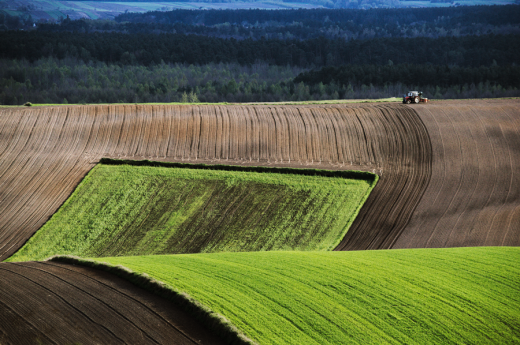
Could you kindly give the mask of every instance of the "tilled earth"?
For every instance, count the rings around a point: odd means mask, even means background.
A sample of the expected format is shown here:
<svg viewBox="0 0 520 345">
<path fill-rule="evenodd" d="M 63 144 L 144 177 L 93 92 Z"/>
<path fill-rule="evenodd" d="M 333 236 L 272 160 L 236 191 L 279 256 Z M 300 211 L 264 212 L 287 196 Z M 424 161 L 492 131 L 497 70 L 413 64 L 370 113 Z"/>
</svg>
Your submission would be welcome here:
<svg viewBox="0 0 520 345">
<path fill-rule="evenodd" d="M 207 331 L 195 320 L 168 301 L 135 286 L 127 281 L 105 272 L 85 267 L 49 262 L 25 262 L 23 263 L 0 263 L 0 344 L 7 344 L 186 344 L 223 344 L 216 337 Z"/>
<path fill-rule="evenodd" d="M 520 100 L 490 100 L 488 101 L 461 101 L 437 102 L 414 107 L 427 129 L 433 151 L 431 180 L 409 223 L 392 248 L 454 247 L 469 246 L 520 246 Z"/>
<path fill-rule="evenodd" d="M 357 105 L 299 106 L 163 106 L 133 105 L 14 108 L 0 110 L 0 159 L 3 163 L 0 167 L 0 260 L 9 257 L 28 240 L 62 204 L 85 175 L 102 157 L 208 163 L 367 170 L 380 175 L 380 180 L 340 248 L 345 249 L 389 248 L 406 225 L 430 178 L 431 162 L 431 146 L 426 128 L 412 108 L 397 104 Z"/>
</svg>

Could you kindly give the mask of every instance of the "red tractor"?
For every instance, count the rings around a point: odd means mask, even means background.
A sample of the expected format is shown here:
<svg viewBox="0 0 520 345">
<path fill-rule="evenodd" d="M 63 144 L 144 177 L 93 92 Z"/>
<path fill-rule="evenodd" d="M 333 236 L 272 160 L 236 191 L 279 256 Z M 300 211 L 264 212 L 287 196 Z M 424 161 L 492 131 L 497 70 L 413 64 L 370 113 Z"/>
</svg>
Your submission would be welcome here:
<svg viewBox="0 0 520 345">
<path fill-rule="evenodd" d="M 425 103 L 428 102 L 428 99 L 422 97 L 422 92 L 420 91 L 409 91 L 408 94 L 404 95 L 403 98 L 403 103 L 406 104 L 425 102 Z"/>
</svg>

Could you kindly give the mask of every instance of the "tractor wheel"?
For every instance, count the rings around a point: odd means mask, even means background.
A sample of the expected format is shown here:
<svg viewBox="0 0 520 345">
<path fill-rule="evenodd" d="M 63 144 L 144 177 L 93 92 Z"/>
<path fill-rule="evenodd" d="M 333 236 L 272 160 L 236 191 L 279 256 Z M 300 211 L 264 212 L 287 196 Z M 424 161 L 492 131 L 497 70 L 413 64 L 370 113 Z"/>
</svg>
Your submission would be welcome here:
<svg viewBox="0 0 520 345">
<path fill-rule="evenodd" d="M 417 104 L 420 102 L 419 97 L 415 97 L 414 102 Z"/>
<path fill-rule="evenodd" d="M 407 99 L 406 102 L 407 104 L 411 104 L 411 100 L 409 99 Z"/>
</svg>

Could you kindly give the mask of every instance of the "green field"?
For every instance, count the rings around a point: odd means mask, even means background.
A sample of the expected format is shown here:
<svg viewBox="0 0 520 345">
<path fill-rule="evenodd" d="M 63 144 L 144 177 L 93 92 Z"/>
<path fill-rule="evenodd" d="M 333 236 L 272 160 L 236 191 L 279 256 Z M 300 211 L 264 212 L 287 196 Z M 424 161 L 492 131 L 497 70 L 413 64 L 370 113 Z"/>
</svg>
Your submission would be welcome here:
<svg viewBox="0 0 520 345">
<path fill-rule="evenodd" d="M 520 337 L 520 247 L 481 247 L 474 248 L 389 250 L 349 252 L 276 252 L 226 253 L 104 258 L 95 261 L 125 266 L 136 272 L 143 272 L 181 292 L 186 293 L 215 312 L 222 314 L 253 340 L 263 344 L 471 344 L 519 344 Z"/>
<path fill-rule="evenodd" d="M 335 172 L 331 174 L 357 174 L 365 179 L 348 179 L 341 177 L 311 176 L 300 175 L 306 170 L 287 169 L 291 174 L 141 166 L 99 164 L 91 171 L 59 210 L 9 261 L 40 260 L 56 254 L 69 254 L 87 257 L 119 256 L 176 253 L 221 252 L 281 250 L 331 250 L 340 242 L 378 179 L 370 173 Z M 268 168 L 236 168 L 232 169 L 273 171 Z"/>
</svg>

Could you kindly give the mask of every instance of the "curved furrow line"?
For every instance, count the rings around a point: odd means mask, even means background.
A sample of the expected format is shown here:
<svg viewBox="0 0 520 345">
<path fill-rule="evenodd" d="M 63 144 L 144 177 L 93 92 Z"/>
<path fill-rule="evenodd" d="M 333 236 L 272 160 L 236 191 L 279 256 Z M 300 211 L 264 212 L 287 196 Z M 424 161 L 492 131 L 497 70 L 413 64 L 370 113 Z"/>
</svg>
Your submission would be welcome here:
<svg viewBox="0 0 520 345">
<path fill-rule="evenodd" d="M 131 137 L 133 134 L 131 130 L 131 126 L 135 123 L 135 113 L 129 105 L 122 107 L 124 108 L 119 111 L 122 112 L 122 116 L 121 131 L 118 140 L 117 146 L 114 153 L 118 157 L 128 157 L 129 152 L 131 151 L 130 144 L 132 139 Z"/>
<path fill-rule="evenodd" d="M 475 141 L 472 127 L 463 125 L 466 121 L 471 120 L 471 110 L 466 107 L 460 107 L 458 113 L 460 121 L 454 123 L 458 138 L 466 138 L 466 140 L 460 140 L 459 144 L 461 155 L 462 168 L 458 187 L 447 212 L 453 214 L 453 217 L 457 217 L 454 228 L 449 231 L 444 231 L 444 234 L 439 241 L 439 243 L 455 243 L 456 246 L 462 246 L 465 242 L 466 234 L 455 231 L 457 224 L 464 220 L 466 212 L 470 210 L 470 201 L 474 199 L 475 195 L 483 194 L 481 189 L 477 190 L 478 182 L 483 179 L 480 177 L 481 173 L 479 168 L 480 162 L 485 156 L 479 158 L 479 151 L 478 143 Z M 464 154 L 464 152 L 475 152 L 471 155 Z M 481 182 L 489 184 L 488 178 Z M 496 171 L 492 171 L 492 175 L 496 175 Z M 466 184 L 468 189 L 463 189 Z M 444 218 L 444 222 L 448 221 Z M 485 137 L 481 139 L 485 140 Z M 482 188 L 486 186 L 480 186 Z"/>
<path fill-rule="evenodd" d="M 0 171 L 0 177 L 2 181 L 0 185 L 2 188 L 9 184 L 13 189 L 13 184 L 21 183 L 17 177 L 20 171 L 22 171 L 26 165 L 37 159 L 37 154 L 42 152 L 42 145 L 41 143 L 45 141 L 45 137 L 49 135 L 49 131 L 45 131 L 46 123 L 50 120 L 45 116 L 32 116 L 35 117 L 29 127 L 24 127 L 18 135 L 16 147 L 15 145 L 9 154 L 3 157 L 3 158 L 7 164 L 2 164 L 5 168 Z M 9 196 L 11 191 L 7 190 L 4 193 Z M 2 210 L 0 206 L 0 211 Z"/>
<path fill-rule="evenodd" d="M 0 195 L 2 195 L 2 202 L 0 206 L 0 214 L 2 214 L 0 225 L 4 222 L 9 222 L 12 216 L 16 217 L 21 206 L 29 201 L 33 192 L 40 187 L 37 178 L 41 175 L 40 171 L 46 171 L 45 167 L 42 167 L 46 159 L 41 159 L 48 156 L 46 152 L 52 132 L 56 136 L 56 130 L 45 132 L 41 127 L 34 127 L 40 129 L 33 132 L 31 129 L 30 133 L 37 133 L 35 136 L 37 142 L 33 144 L 27 139 L 25 147 L 29 148 L 19 157 L 13 157 L 13 161 L 12 168 L 2 178 L 4 182 Z M 5 247 L 6 234 L 0 231 L 0 250 Z M 41 119 L 45 123 L 55 124 L 59 116 L 52 116 L 51 119 Z M 10 241 L 9 236 L 6 241 Z M 17 160 L 21 157 L 21 161 Z"/>
<path fill-rule="evenodd" d="M 248 120 L 249 127 L 247 133 L 249 134 L 244 138 L 246 142 L 250 142 L 249 149 L 248 153 L 246 157 L 253 162 L 259 162 L 259 153 L 261 136 L 260 136 L 258 116 L 256 113 L 256 109 L 247 107 L 248 108 L 243 108 L 243 112 Z"/>
<path fill-rule="evenodd" d="M 223 115 L 219 107 L 214 107 L 213 112 L 216 119 L 215 126 L 212 131 L 212 135 L 214 136 L 215 146 L 212 151 L 213 159 L 216 160 L 221 160 L 222 155 L 223 143 L 223 128 L 224 122 Z"/>
<path fill-rule="evenodd" d="M 6 111 L 8 109 L 0 109 L 0 119 L 2 119 L 0 122 L 0 160 L 4 156 L 5 152 L 9 153 L 10 152 L 9 148 L 14 146 L 18 141 L 14 139 L 20 137 L 15 134 L 22 129 L 26 121 L 31 120 L 35 120 L 34 117 L 26 116 L 24 112 L 20 112 L 17 116 L 10 116 L 11 114 Z M 2 167 L 0 165 L 0 178 L 1 176 Z"/>
<path fill-rule="evenodd" d="M 40 330 L 31 322 L 27 320 L 23 317 L 24 311 L 17 307 L 6 303 L 0 299 L 0 320 L 3 324 L 3 326 L 0 330 L 0 341 L 4 344 L 10 345 L 13 344 L 21 345 L 46 344 L 52 344 L 59 345 L 59 343 L 50 338 Z M 10 295 L 6 294 L 3 300 L 8 300 Z"/>
<path fill-rule="evenodd" d="M 380 165 L 384 172 L 377 186 L 373 190 L 345 237 L 336 250 L 350 250 L 390 248 L 403 231 L 406 226 L 428 183 L 430 176 L 430 166 L 429 162 L 431 151 L 428 133 L 420 120 L 413 111 L 401 106 L 385 106 L 371 107 L 368 112 L 359 112 L 356 116 L 357 121 L 364 129 L 362 133 L 366 140 L 367 144 L 358 150 L 365 152 L 364 157 L 357 157 L 362 165 L 366 166 L 372 164 L 376 170 Z M 372 122 L 375 118 L 381 124 L 377 126 Z M 378 158 L 378 152 L 384 152 L 382 156 Z M 384 136 L 379 132 L 384 129 Z"/>
<path fill-rule="evenodd" d="M 171 328 L 180 333 L 192 343 L 200 343 L 196 338 L 204 337 L 207 338 L 207 334 L 198 334 L 200 328 L 198 324 L 193 322 L 194 320 L 184 312 L 176 309 L 160 308 L 150 303 L 146 298 L 139 297 L 132 294 L 130 290 L 123 289 L 115 282 L 111 280 L 105 280 L 93 274 L 87 274 L 81 267 L 48 261 L 30 263 L 44 269 L 63 280 L 67 280 L 68 283 L 77 285 L 81 289 L 87 289 L 88 293 L 93 294 L 95 293 L 99 299 L 103 299 L 104 303 L 111 304 L 112 308 L 123 314 L 123 316 L 131 319 L 133 324 L 151 334 L 158 343 L 168 343 L 171 339 Z M 205 338 L 204 342 L 208 342 Z"/>
<path fill-rule="evenodd" d="M 520 188 L 516 188 L 520 185 L 520 150 L 518 149 L 520 146 L 520 137 L 518 134 L 518 130 L 520 127 L 520 116 L 514 113 L 511 108 L 501 107 L 501 111 L 508 116 L 509 119 L 503 128 L 504 134 L 507 138 L 512 169 L 512 174 L 507 198 L 505 204 L 503 205 L 509 215 L 507 217 L 507 230 L 501 245 L 515 245 L 515 243 L 520 243 L 520 234 L 516 231 L 520 222 L 520 205 L 514 202 L 520 199 Z"/>
<path fill-rule="evenodd" d="M 430 109 L 427 108 L 422 110 L 422 111 L 430 114 L 433 124 L 431 122 L 428 127 L 428 132 L 432 145 L 432 157 L 438 157 L 438 164 L 432 164 L 432 176 L 436 177 L 431 179 L 427 188 L 434 192 L 432 193 L 425 193 L 415 212 L 416 214 L 419 213 L 424 212 L 422 208 L 429 208 L 429 212 L 434 213 L 438 215 L 442 211 L 432 208 L 438 198 L 441 190 L 446 180 L 446 176 L 447 170 L 445 166 L 446 163 L 444 158 L 446 155 L 445 149 L 443 143 L 445 139 L 445 134 L 440 131 L 438 125 L 438 119 L 441 115 L 439 111 L 434 117 Z M 398 246 L 402 243 L 413 241 L 420 235 L 420 230 L 424 225 L 425 220 L 424 217 L 412 217 L 407 227 L 407 231 L 403 231 L 398 240 L 394 246 Z M 439 143 L 436 145 L 433 143 Z"/>
<path fill-rule="evenodd" d="M 518 189 L 520 184 L 514 184 L 514 176 L 512 156 L 511 151 L 514 149 L 518 150 L 518 146 L 510 146 L 517 145 L 520 138 L 518 132 L 514 141 L 514 135 L 507 138 L 506 133 L 511 133 L 508 127 L 509 117 L 503 111 L 496 111 L 493 120 L 493 126 L 499 134 L 496 141 L 497 145 L 495 160 L 500 168 L 497 179 L 497 186 L 494 195 L 486 206 L 491 206 L 495 214 L 491 217 L 485 238 L 484 245 L 492 246 L 499 245 L 504 241 L 507 231 L 506 224 L 509 211 L 507 205 L 507 200 L 515 200 L 510 198 L 510 193 L 511 189 Z M 491 127 L 490 121 L 486 119 L 486 127 Z M 488 135 L 497 135 L 489 130 Z"/>
<path fill-rule="evenodd" d="M 178 111 L 178 116 L 172 120 L 173 122 L 172 127 L 175 131 L 172 135 L 172 139 L 174 139 L 172 148 L 168 151 L 173 153 L 169 155 L 172 157 L 183 160 L 185 151 L 184 147 L 180 147 L 186 142 L 186 135 L 188 127 L 188 118 L 185 107 L 179 106 Z M 172 140 L 169 142 L 172 143 Z"/>
<path fill-rule="evenodd" d="M 24 267 L 42 272 L 49 275 L 51 279 L 56 280 L 65 286 L 67 291 L 73 290 L 75 293 L 93 298 L 95 302 L 107 309 L 115 315 L 114 319 L 121 319 L 128 324 L 124 326 L 127 338 L 140 340 L 144 343 L 162 343 L 167 342 L 170 340 L 158 331 L 159 328 L 172 327 L 178 331 L 180 337 L 185 337 L 187 342 L 195 345 L 198 342 L 170 323 L 157 312 L 140 301 L 106 285 L 85 275 L 71 274 L 72 270 L 68 270 L 64 272 L 63 266 L 55 265 L 45 262 L 27 262 Z M 108 312 L 103 314 L 108 316 Z M 166 324 L 161 324 L 161 320 Z"/>
<path fill-rule="evenodd" d="M 465 183 L 471 182 L 475 187 L 468 189 L 468 194 L 463 196 L 462 207 L 458 215 L 455 225 L 455 228 L 464 221 L 469 213 L 474 213 L 479 206 L 474 204 L 475 194 L 482 194 L 482 190 L 489 184 L 486 177 L 487 172 L 481 161 L 485 161 L 486 151 L 479 146 L 479 142 L 486 142 L 487 138 L 485 132 L 476 127 L 469 127 L 467 135 L 470 139 L 462 143 L 461 147 L 469 151 L 475 153 L 469 159 L 466 165 L 466 175 L 469 177 Z M 457 243 L 461 246 L 465 243 L 470 243 L 467 234 L 454 232 L 452 228 L 450 235 L 450 241 Z M 461 116 L 464 116 L 466 121 L 472 121 L 471 109 L 465 108 L 466 112 L 461 112 Z M 472 220 L 473 224 L 477 220 L 472 216 Z M 453 237 L 458 236 L 456 240 Z"/>
<path fill-rule="evenodd" d="M 318 156 L 320 150 L 319 143 L 314 137 L 314 133 L 319 133 L 319 129 L 317 128 L 313 118 L 309 113 L 308 109 L 304 107 L 298 109 L 299 115 L 303 121 L 304 127 L 304 131 L 303 133 L 304 137 L 303 141 L 306 147 L 306 154 L 304 160 L 307 165 L 312 164 L 320 162 Z"/>
<path fill-rule="evenodd" d="M 475 226 L 477 233 L 482 233 L 484 245 L 493 246 L 497 241 L 502 242 L 503 235 L 506 230 L 499 224 L 493 224 L 500 208 L 501 208 L 507 198 L 509 189 L 511 185 L 512 170 L 508 144 L 501 127 L 503 120 L 498 113 L 492 119 L 486 118 L 483 121 L 486 128 L 486 133 L 491 140 L 494 154 L 493 158 L 496 170 L 495 185 L 492 193 L 484 206 L 485 213 L 480 213 L 477 218 L 478 226 Z"/>
<path fill-rule="evenodd" d="M 73 119 L 68 117 L 69 127 L 64 123 L 57 140 L 49 142 L 49 147 L 42 147 L 45 152 L 61 152 L 62 156 L 54 160 L 49 160 L 49 154 L 42 154 L 35 156 L 38 165 L 31 170 L 37 172 L 31 177 L 29 177 L 29 182 L 21 189 L 21 193 L 28 196 L 26 199 L 18 199 L 19 203 L 15 205 L 11 205 L 11 215 L 16 216 L 25 209 L 30 209 L 36 206 L 40 206 L 39 212 L 35 212 L 25 219 L 23 223 L 17 225 L 23 229 L 28 224 L 35 222 L 41 225 L 48 217 L 48 213 L 54 213 L 59 206 L 59 200 L 67 197 L 73 189 L 77 180 L 76 168 L 81 166 L 80 162 L 74 162 L 77 159 L 75 146 L 79 143 L 80 137 L 71 132 L 70 129 L 75 127 L 76 120 L 82 120 L 81 116 Z M 11 242 L 10 248 L 16 249 L 19 245 L 25 243 L 26 237 L 13 234 L 8 239 L 4 239 L 3 243 Z M 32 204 L 37 200 L 28 197 L 32 195 L 42 195 L 42 197 L 58 194 L 59 198 L 45 202 L 41 206 Z M 61 188 L 56 192 L 53 177 L 55 175 L 62 176 Z M 84 166 L 80 171 L 82 177 L 93 165 Z M 2 219 L 9 220 L 8 215 Z M 68 134 L 66 128 L 70 128 L 69 129 Z M 9 251 L 5 247 L 4 251 Z"/>
<path fill-rule="evenodd" d="M 432 180 L 403 234 L 395 244 L 394 248 L 473 246 L 520 245 L 520 220 L 516 214 L 520 203 L 520 179 L 517 172 L 520 164 L 520 120 L 519 100 L 504 100 L 486 101 L 482 100 L 462 103 L 454 101 L 433 103 L 414 107 L 430 134 L 433 149 L 432 166 Z"/>
</svg>

